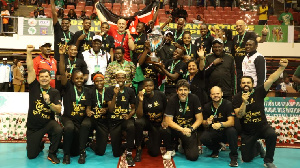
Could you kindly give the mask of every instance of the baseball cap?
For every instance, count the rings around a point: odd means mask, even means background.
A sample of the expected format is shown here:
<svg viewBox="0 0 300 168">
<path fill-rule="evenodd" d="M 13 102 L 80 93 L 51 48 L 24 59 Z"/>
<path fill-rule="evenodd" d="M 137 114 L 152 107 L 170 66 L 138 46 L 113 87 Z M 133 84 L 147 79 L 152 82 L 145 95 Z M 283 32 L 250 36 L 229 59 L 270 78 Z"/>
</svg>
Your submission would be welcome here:
<svg viewBox="0 0 300 168">
<path fill-rule="evenodd" d="M 166 32 L 165 30 L 164 36 L 168 36 L 166 35 L 171 34 L 173 37 L 173 32 L 168 30 Z"/>
<path fill-rule="evenodd" d="M 93 42 L 94 40 L 98 40 L 102 41 L 102 36 L 98 35 L 94 35 L 96 36 L 93 36 Z"/>
<path fill-rule="evenodd" d="M 219 38 L 215 38 L 212 43 L 213 44 L 217 43 L 222 44 L 223 44 L 223 41 Z"/>
<path fill-rule="evenodd" d="M 46 45 L 47 44 L 49 44 L 51 48 L 52 44 L 49 42 L 47 42 L 43 41 L 39 43 L 39 47 L 42 47 Z"/>
</svg>

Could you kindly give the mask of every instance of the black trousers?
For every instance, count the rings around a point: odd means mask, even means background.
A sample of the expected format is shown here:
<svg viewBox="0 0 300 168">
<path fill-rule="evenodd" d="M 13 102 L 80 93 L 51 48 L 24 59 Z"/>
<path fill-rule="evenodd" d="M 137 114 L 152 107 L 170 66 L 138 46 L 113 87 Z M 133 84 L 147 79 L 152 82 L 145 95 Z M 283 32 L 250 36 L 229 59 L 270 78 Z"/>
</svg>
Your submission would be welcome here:
<svg viewBox="0 0 300 168">
<path fill-rule="evenodd" d="M 212 128 L 210 128 L 203 133 L 200 139 L 203 144 L 204 145 L 214 152 L 218 152 L 218 151 L 220 148 L 220 142 L 227 142 L 229 143 L 229 147 L 231 151 L 229 154 L 230 158 L 236 158 L 237 160 L 238 154 L 237 150 L 238 148 L 237 142 L 238 138 L 238 137 L 236 129 L 233 127 L 227 127 L 229 128 L 224 128 L 224 130 L 216 130 Z"/>
<path fill-rule="evenodd" d="M 163 139 L 164 143 L 165 141 L 164 137 L 166 129 L 163 129 L 159 122 L 159 125 L 155 125 L 145 118 L 143 117 L 138 119 L 135 122 L 136 135 L 136 139 L 135 143 L 137 147 L 141 146 L 141 145 L 143 138 L 143 131 L 146 130 L 148 131 L 149 139 L 149 140 L 147 144 L 148 150 L 149 155 L 153 157 L 154 157 L 158 156 L 161 152 L 160 151 L 160 147 Z"/>
<path fill-rule="evenodd" d="M 199 154 L 197 142 L 197 136 L 195 131 L 193 132 L 192 133 L 190 137 L 188 137 L 184 135 L 180 132 L 168 127 L 166 130 L 167 135 L 164 135 L 166 141 L 164 142 L 167 150 L 168 151 L 174 150 L 175 144 L 175 143 L 174 139 L 179 138 L 181 139 L 182 143 L 182 144 L 186 158 L 187 159 L 192 161 L 196 161 L 198 158 Z"/>
<path fill-rule="evenodd" d="M 8 92 L 9 84 L 9 82 L 3 82 L 5 83 L 0 83 L 0 92 Z"/>
<path fill-rule="evenodd" d="M 127 120 L 110 120 L 109 123 L 110 134 L 111 138 L 111 142 L 113 154 L 114 157 L 118 157 L 122 155 L 122 151 L 123 152 L 121 148 L 122 142 L 122 131 L 126 131 L 126 147 L 127 151 L 132 151 L 133 147 L 134 149 L 135 130 L 134 122 L 134 118 L 131 118 Z"/>
<path fill-rule="evenodd" d="M 66 155 L 77 156 L 85 149 L 86 141 L 88 141 L 84 138 L 87 138 L 81 135 L 85 133 L 84 131 L 88 129 L 87 127 L 90 127 L 91 123 L 90 124 L 90 119 L 87 117 L 80 123 L 73 122 L 71 119 L 63 116 L 62 118 L 62 122 L 64 127 L 63 132 L 64 130 L 63 137 L 63 146 L 64 154 Z"/>
<path fill-rule="evenodd" d="M 32 130 L 27 128 L 27 133 L 26 131 L 27 139 L 27 156 L 29 159 L 33 159 L 36 158 L 43 149 L 43 147 L 41 143 L 42 139 L 46 133 L 48 134 L 50 141 L 49 153 L 54 154 L 57 152 L 58 146 L 61 141 L 62 135 L 62 128 L 55 120 L 51 120 L 46 124 L 44 128 L 37 130 Z"/>
<path fill-rule="evenodd" d="M 81 134 L 83 142 L 83 144 L 86 144 L 89 136 L 90 130 L 96 130 L 96 147 L 95 151 L 96 155 L 100 155 L 101 156 L 105 154 L 107 144 L 108 136 L 108 124 L 104 122 L 101 122 L 93 118 L 88 118 L 88 117 L 85 119 L 90 120 L 84 125 L 86 125 L 85 127 L 81 127 Z M 84 150 L 84 146 L 81 146 L 80 150 Z"/>
<path fill-rule="evenodd" d="M 272 163 L 274 155 L 277 137 L 277 136 L 273 128 L 267 124 L 266 124 L 260 128 L 255 135 L 247 135 L 242 133 L 241 137 L 242 139 L 241 152 L 242 156 L 242 160 L 245 162 L 250 162 L 253 158 L 257 156 L 260 151 L 260 146 L 257 141 L 259 139 L 265 139 L 266 145 L 266 155 L 264 159 L 264 162 L 267 163 Z"/>
</svg>

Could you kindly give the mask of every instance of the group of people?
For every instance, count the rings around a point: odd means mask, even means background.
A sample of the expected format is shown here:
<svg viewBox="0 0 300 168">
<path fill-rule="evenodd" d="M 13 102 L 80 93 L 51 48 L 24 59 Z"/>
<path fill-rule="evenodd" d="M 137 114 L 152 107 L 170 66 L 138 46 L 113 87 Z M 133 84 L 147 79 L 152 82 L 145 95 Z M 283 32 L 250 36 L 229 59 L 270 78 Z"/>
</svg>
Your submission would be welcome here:
<svg viewBox="0 0 300 168">
<path fill-rule="evenodd" d="M 27 61 L 29 92 L 29 105 L 27 125 L 27 156 L 31 159 L 35 158 L 43 148 L 42 138 L 46 132 L 51 143 L 49 149 L 48 159 L 55 164 L 60 163 L 60 159 L 55 156 L 63 136 L 63 164 L 70 164 L 70 157 L 79 155 L 78 163 L 84 164 L 87 156 L 85 150 L 91 130 L 96 130 L 96 142 L 90 144 L 96 155 L 104 155 L 109 134 L 111 138 L 113 156 L 118 157 L 125 153 L 128 166 L 133 166 L 142 160 L 142 153 L 143 131 L 147 129 L 149 138 L 146 144 L 150 156 L 158 156 L 162 145 L 166 147 L 167 152 L 163 155 L 163 159 L 171 159 L 175 154 L 175 149 L 183 152 L 188 160 L 194 161 L 198 159 L 199 153 L 199 147 L 203 144 L 212 150 L 211 157 L 218 158 L 221 147 L 221 142 L 229 142 L 230 154 L 230 166 L 234 167 L 238 166 L 237 138 L 240 134 L 242 138 L 241 152 L 243 161 L 249 162 L 260 153 L 263 158 L 265 167 L 274 168 L 273 160 L 276 142 L 276 132 L 268 125 L 264 109 L 264 99 L 273 82 L 277 80 L 288 64 L 288 60 L 284 59 L 280 60 L 280 67 L 266 81 L 265 74 L 265 61 L 262 55 L 256 51 L 257 43 L 265 39 L 266 33 L 264 29 L 262 37 L 258 37 L 253 33 L 245 30 L 245 22 L 240 20 L 236 22 L 237 35 L 233 38 L 225 35 L 227 30 L 219 30 L 220 38 L 215 38 L 211 35 L 207 25 L 200 25 L 201 36 L 192 44 L 190 31 L 184 31 L 185 19 L 181 18 L 177 20 L 177 29 L 163 32 L 164 37 L 162 45 L 155 51 L 156 62 L 151 55 L 151 45 L 146 35 L 152 31 L 151 26 L 141 22 L 136 26 L 137 34 L 130 34 L 124 19 L 119 19 L 117 23 L 117 29 L 111 27 L 98 9 L 98 16 L 102 23 L 100 35 L 90 31 L 91 21 L 87 17 L 83 21 L 83 30 L 73 33 L 69 31 L 70 20 L 65 18 L 59 23 L 57 17 L 54 0 L 51 0 L 55 36 L 54 45 L 54 57 L 50 56 L 51 50 L 51 42 L 42 42 L 39 47 L 42 54 L 33 59 L 31 54 L 35 46 L 27 45 Z M 62 127 L 54 119 L 54 115 L 61 115 L 61 96 L 63 100 L 64 110 L 61 119 Z M 262 142 L 258 139 L 265 139 L 267 148 L 265 153 Z M 133 148 L 137 148 L 135 158 L 131 157 Z M 122 143 L 123 132 L 125 131 L 126 143 Z M 239 81 L 239 92 L 236 93 L 237 86 L 235 81 Z M 151 28 L 146 32 L 146 26 Z M 237 77 L 233 74 L 237 71 Z M 138 84 L 134 88 L 133 83 Z"/>
</svg>

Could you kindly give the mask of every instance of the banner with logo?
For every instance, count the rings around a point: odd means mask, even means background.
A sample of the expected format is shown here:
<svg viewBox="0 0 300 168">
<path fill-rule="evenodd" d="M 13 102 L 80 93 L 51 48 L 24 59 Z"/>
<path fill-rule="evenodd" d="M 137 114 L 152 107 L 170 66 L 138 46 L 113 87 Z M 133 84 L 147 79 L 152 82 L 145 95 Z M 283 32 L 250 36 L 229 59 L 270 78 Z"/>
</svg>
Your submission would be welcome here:
<svg viewBox="0 0 300 168">
<path fill-rule="evenodd" d="M 296 97 L 266 97 L 264 102 L 266 115 L 268 116 L 283 117 L 300 117 L 300 98 Z"/>
<path fill-rule="evenodd" d="M 48 18 L 24 18 L 23 25 L 23 35 L 53 35 L 54 32 L 53 23 L 52 19 Z"/>
</svg>

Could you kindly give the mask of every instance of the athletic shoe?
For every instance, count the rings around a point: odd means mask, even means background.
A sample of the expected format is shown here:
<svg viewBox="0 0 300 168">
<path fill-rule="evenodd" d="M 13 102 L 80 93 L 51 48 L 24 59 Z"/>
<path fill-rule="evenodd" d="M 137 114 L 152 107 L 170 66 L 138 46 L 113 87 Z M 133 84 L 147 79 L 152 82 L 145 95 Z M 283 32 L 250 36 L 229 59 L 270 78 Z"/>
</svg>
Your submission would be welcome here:
<svg viewBox="0 0 300 168">
<path fill-rule="evenodd" d="M 63 164 L 70 164 L 70 155 L 64 155 L 63 162 Z"/>
<path fill-rule="evenodd" d="M 220 142 L 221 150 L 224 151 L 226 150 L 226 144 L 225 144 L 222 142 Z"/>
<path fill-rule="evenodd" d="M 47 159 L 49 160 L 54 164 L 59 164 L 60 162 L 61 161 L 57 158 L 56 154 L 53 154 L 49 153 Z"/>
<path fill-rule="evenodd" d="M 265 157 L 266 153 L 265 149 L 264 148 L 264 142 L 263 144 L 262 140 L 258 140 L 257 142 L 258 142 L 261 148 L 260 149 L 260 157 L 263 158 Z"/>
<path fill-rule="evenodd" d="M 218 158 L 219 151 L 213 151 L 211 155 L 208 155 L 213 158 Z"/>
<path fill-rule="evenodd" d="M 83 151 L 80 155 L 79 160 L 78 158 L 78 163 L 81 164 L 85 164 L 86 153 L 84 152 Z"/>
<path fill-rule="evenodd" d="M 126 154 L 126 160 L 129 167 L 131 167 L 135 166 L 135 163 L 131 154 Z"/>
<path fill-rule="evenodd" d="M 203 150 L 202 146 L 198 146 L 199 155 L 203 154 Z"/>
<path fill-rule="evenodd" d="M 172 156 L 173 157 L 174 157 L 176 153 L 174 149 L 173 151 L 168 151 L 163 155 L 163 159 L 166 160 L 170 160 Z"/>
<path fill-rule="evenodd" d="M 229 166 L 234 167 L 238 167 L 238 165 L 237 158 L 232 158 L 230 163 Z"/>
<path fill-rule="evenodd" d="M 134 159 L 136 163 L 137 162 L 141 162 L 142 149 L 137 149 L 136 151 L 136 155 Z"/>
<path fill-rule="evenodd" d="M 270 163 L 266 163 L 265 162 L 264 167 L 269 168 L 278 168 L 274 165 L 276 164 Z"/>
</svg>

